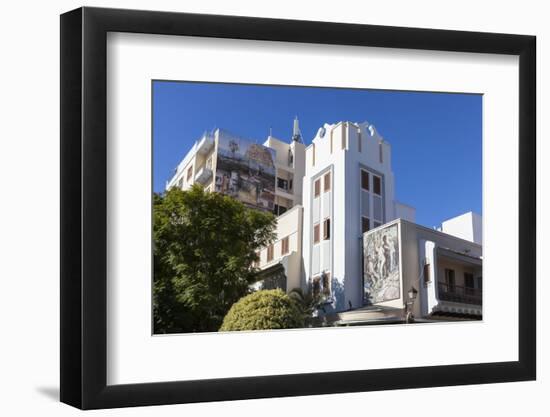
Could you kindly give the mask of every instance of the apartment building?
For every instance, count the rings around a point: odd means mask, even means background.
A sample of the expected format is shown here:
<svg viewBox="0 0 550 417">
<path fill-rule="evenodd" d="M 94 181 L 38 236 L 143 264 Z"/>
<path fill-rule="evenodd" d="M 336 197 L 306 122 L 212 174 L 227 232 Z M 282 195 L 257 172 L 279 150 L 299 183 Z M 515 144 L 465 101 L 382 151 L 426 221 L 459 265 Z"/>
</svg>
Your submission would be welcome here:
<svg viewBox="0 0 550 417">
<path fill-rule="evenodd" d="M 414 208 L 396 200 L 394 175 L 392 169 L 391 147 L 372 124 L 346 121 L 322 125 L 307 147 L 303 143 L 297 118 L 295 118 L 292 139 L 286 141 L 270 136 L 261 144 L 240 137 L 221 129 L 203 135 L 183 159 L 166 188 L 177 187 L 185 189 L 196 183 L 202 184 L 206 190 L 227 194 L 254 208 L 273 212 L 277 217 L 276 239 L 273 244 L 258 252 L 259 262 L 255 265 L 259 270 L 257 288 L 282 288 L 287 291 L 297 288 L 311 292 L 322 300 L 322 315 L 342 325 L 381 321 L 388 322 L 403 320 L 405 310 L 419 320 L 433 320 L 451 316 L 455 318 L 481 318 L 481 216 L 471 213 L 447 220 L 436 230 L 415 224 L 416 212 Z M 420 300 L 411 302 L 407 298 L 413 289 Z"/>
</svg>

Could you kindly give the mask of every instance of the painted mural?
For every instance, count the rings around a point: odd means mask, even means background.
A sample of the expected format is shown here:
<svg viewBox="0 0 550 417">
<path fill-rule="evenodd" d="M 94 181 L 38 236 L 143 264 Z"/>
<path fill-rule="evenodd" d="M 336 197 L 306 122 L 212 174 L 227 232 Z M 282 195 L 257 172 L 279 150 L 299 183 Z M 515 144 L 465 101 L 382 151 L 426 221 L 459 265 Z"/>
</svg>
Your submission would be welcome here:
<svg viewBox="0 0 550 417">
<path fill-rule="evenodd" d="M 364 273 L 364 287 L 365 299 L 367 303 L 373 304 L 400 298 L 399 248 L 398 235 L 398 225 L 393 225 L 388 227 L 379 229 L 372 232 L 368 232 L 363 235 Z"/>
<path fill-rule="evenodd" d="M 275 150 L 266 147 L 229 134 L 225 132 L 219 135 L 215 185 L 216 191 L 238 199 L 249 206 L 272 211 L 274 206 L 276 172 L 274 163 L 275 159 Z"/>
</svg>

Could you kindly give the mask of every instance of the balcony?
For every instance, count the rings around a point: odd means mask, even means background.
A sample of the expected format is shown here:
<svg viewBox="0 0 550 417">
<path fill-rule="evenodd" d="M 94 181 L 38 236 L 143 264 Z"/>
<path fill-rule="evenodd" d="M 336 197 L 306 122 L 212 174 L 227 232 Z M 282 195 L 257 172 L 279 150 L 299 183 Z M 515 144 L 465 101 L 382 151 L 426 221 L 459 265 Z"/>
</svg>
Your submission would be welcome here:
<svg viewBox="0 0 550 417">
<path fill-rule="evenodd" d="M 195 182 L 199 183 L 203 185 L 204 185 L 209 182 L 212 177 L 212 170 L 204 166 L 200 168 L 199 168 L 195 176 Z"/>
<path fill-rule="evenodd" d="M 482 305 L 482 290 L 474 288 L 460 286 L 456 285 L 452 285 L 442 282 L 438 282 L 438 296 L 441 301 L 446 301 L 467 304 L 478 305 Z"/>
<path fill-rule="evenodd" d="M 205 133 L 202 138 L 198 141 L 197 146 L 197 153 L 203 155 L 207 155 L 214 147 L 214 136 L 210 134 L 206 133 Z"/>
</svg>

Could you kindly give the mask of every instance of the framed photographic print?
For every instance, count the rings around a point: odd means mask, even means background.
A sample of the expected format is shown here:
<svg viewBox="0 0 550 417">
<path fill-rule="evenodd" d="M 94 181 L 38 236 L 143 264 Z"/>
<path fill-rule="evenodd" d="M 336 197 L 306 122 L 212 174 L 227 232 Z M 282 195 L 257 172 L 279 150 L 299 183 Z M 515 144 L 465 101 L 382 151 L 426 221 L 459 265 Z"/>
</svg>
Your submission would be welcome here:
<svg viewBox="0 0 550 417">
<path fill-rule="evenodd" d="M 533 380 L 536 375 L 535 234 L 535 38 L 531 36 L 145 11 L 82 8 L 61 15 L 61 401 L 85 409 Z"/>
</svg>

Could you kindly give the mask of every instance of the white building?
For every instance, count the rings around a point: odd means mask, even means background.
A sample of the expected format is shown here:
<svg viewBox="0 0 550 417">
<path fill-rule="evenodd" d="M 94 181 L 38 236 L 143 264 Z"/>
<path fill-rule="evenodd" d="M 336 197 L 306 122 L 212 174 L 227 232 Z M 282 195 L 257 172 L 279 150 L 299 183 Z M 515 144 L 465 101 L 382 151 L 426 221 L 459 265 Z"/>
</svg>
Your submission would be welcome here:
<svg viewBox="0 0 550 417">
<path fill-rule="evenodd" d="M 363 306 L 362 275 L 362 233 L 399 217 L 415 222 L 415 210 L 396 201 L 394 195 L 394 177 L 391 167 L 391 146 L 377 133 L 375 127 L 366 123 L 358 124 L 347 122 L 341 122 L 333 125 L 324 124 L 306 150 L 306 166 L 304 180 L 304 254 L 305 275 L 316 290 L 320 286 L 323 293 L 332 295 L 331 307 L 338 311 Z"/>
<path fill-rule="evenodd" d="M 257 266 L 260 270 L 258 288 L 282 287 L 287 291 L 297 288 L 312 292 L 322 299 L 322 315 L 342 325 L 377 321 L 401 321 L 405 310 L 412 312 L 417 319 L 434 319 L 442 316 L 481 317 L 481 217 L 471 212 L 444 222 L 438 231 L 415 224 L 415 209 L 395 200 L 394 176 L 391 165 L 391 147 L 369 123 L 341 122 L 322 126 L 308 147 L 304 147 L 296 118 L 292 140 L 287 143 L 270 135 L 261 146 L 219 129 L 199 140 L 179 165 L 167 188 L 175 186 L 185 189 L 195 182 L 203 184 L 207 190 L 227 193 L 253 207 L 272 211 L 279 217 L 275 243 L 260 251 Z M 413 286 L 420 300 L 411 304 L 407 297 Z"/>
</svg>

